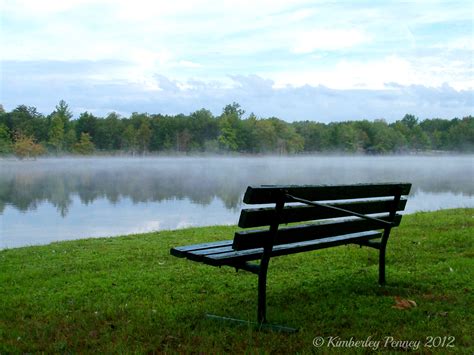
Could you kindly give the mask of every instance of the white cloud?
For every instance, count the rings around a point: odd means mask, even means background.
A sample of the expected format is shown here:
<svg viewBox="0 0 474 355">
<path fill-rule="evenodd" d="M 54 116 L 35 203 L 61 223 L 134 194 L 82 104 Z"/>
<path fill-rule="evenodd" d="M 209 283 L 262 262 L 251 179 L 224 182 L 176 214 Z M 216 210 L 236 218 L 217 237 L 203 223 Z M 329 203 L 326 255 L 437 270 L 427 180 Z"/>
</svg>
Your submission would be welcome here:
<svg viewBox="0 0 474 355">
<path fill-rule="evenodd" d="M 437 43 L 431 47 L 438 49 L 449 50 L 461 50 L 474 51 L 474 29 L 472 35 L 473 36 L 464 36 L 456 38 L 448 42 L 443 42 Z"/>
<path fill-rule="evenodd" d="M 401 85 L 422 85 L 430 87 L 438 87 L 447 82 L 457 90 L 474 89 L 474 78 L 471 63 L 461 60 L 447 61 L 443 58 L 423 57 L 407 59 L 396 55 L 392 55 L 376 60 L 338 60 L 331 66 L 320 68 L 289 71 L 275 73 L 272 77 L 275 81 L 275 87 L 280 88 L 290 85 L 297 86 L 310 85 L 314 86 L 321 85 L 336 89 L 355 89 L 359 88 L 372 89 L 386 89 L 386 84 L 395 82 Z"/>
<path fill-rule="evenodd" d="M 200 64 L 195 62 L 184 60 L 179 60 L 176 64 L 177 67 L 192 68 L 200 68 L 203 66 Z"/>
<path fill-rule="evenodd" d="M 1 94 L 5 109 L 10 110 L 21 103 L 37 107 L 40 112 L 50 113 L 60 99 L 65 99 L 77 115 L 86 110 L 102 116 L 113 110 L 127 116 L 132 112 L 141 112 L 171 114 L 188 113 L 204 107 L 211 110 L 215 114 L 219 114 L 225 105 L 232 102 L 239 102 L 247 112 L 253 112 L 262 117 L 276 116 L 289 121 L 311 119 L 326 122 L 338 120 L 386 118 L 389 122 L 401 118 L 406 113 L 413 113 L 421 118 L 430 117 L 442 117 L 446 118 L 461 117 L 474 113 L 473 90 L 457 90 L 446 84 L 436 87 L 429 87 L 422 85 L 401 85 L 396 83 L 386 83 L 384 89 L 335 89 L 322 85 L 289 86 L 276 88 L 273 80 L 254 75 L 249 76 L 235 75 L 225 81 L 181 80 L 163 75 L 155 75 L 146 82 L 131 82 L 125 79 L 113 81 L 99 80 L 88 74 L 87 66 L 83 63 L 84 75 L 79 72 L 73 77 L 64 76 L 58 80 L 52 80 L 41 73 L 48 68 L 47 62 L 37 67 L 32 62 L 29 66 L 24 63 L 12 62 L 3 80 L 9 89 Z M 104 62 L 97 67 L 121 67 L 122 63 L 110 63 Z M 25 75 L 20 79 L 14 74 L 20 70 Z M 68 69 L 67 65 L 63 65 L 62 72 L 67 73 Z M 52 66 L 60 64 L 56 62 Z"/>
<path fill-rule="evenodd" d="M 328 51 L 350 48 L 370 41 L 370 36 L 362 31 L 353 29 L 346 30 L 336 29 L 317 29 L 319 30 L 304 31 L 297 33 L 294 39 L 294 44 L 292 47 L 292 51 L 299 54 L 310 53 L 319 50 L 330 50 Z"/>
<path fill-rule="evenodd" d="M 42 16 L 59 14 L 82 5 L 86 5 L 94 2 L 96 0 L 70 0 L 66 1 L 60 0 L 43 0 L 39 1 L 33 0 L 2 0 L 0 3 L 0 9 L 7 14 L 17 16 L 32 16 L 30 15 Z"/>
<path fill-rule="evenodd" d="M 294 95 L 313 94 L 318 86 L 331 90 L 367 90 L 371 93 L 394 91 L 393 83 L 406 87 L 419 86 L 437 90 L 445 83 L 459 92 L 474 89 L 472 58 L 472 8 L 469 3 L 413 2 L 376 4 L 326 1 L 243 0 L 237 3 L 231 0 L 159 1 L 135 0 L 77 0 L 63 1 L 3 0 L 0 5 L 5 25 L 1 29 L 1 60 L 11 64 L 2 65 L 0 101 L 7 107 L 15 102 L 35 104 L 41 85 L 55 87 L 58 95 L 81 97 L 81 107 L 113 107 L 115 102 L 125 102 L 116 109 L 142 111 L 140 105 L 144 102 L 152 108 L 154 100 L 160 101 L 160 110 L 183 112 L 189 107 L 201 106 L 218 98 L 213 107 L 219 107 L 240 97 L 247 102 L 255 102 L 246 95 L 250 92 L 279 106 L 283 103 L 272 101 L 275 96 L 296 102 L 312 111 L 310 103 Z M 96 95 L 105 95 L 106 103 L 91 98 L 89 103 L 84 100 L 93 85 L 99 85 Z M 48 63 L 40 73 L 28 74 L 28 64 Z M 331 102 L 319 100 L 319 105 L 331 107 Z M 67 71 L 63 71 L 64 63 L 70 63 Z M 11 96 L 10 92 L 16 92 L 18 97 Z"/>
</svg>

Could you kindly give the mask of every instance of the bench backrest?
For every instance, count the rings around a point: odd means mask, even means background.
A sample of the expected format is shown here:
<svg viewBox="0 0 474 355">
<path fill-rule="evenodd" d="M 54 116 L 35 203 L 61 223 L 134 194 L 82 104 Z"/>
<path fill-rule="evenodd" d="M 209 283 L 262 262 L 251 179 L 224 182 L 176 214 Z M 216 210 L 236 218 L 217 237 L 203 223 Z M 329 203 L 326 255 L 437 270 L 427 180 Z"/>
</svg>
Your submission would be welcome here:
<svg viewBox="0 0 474 355">
<path fill-rule="evenodd" d="M 235 233 L 232 249 L 241 250 L 299 242 L 338 235 L 374 230 L 385 229 L 399 225 L 402 216 L 396 212 L 404 210 L 407 200 L 402 195 L 408 195 L 411 187 L 411 183 L 385 183 L 381 184 L 364 184 L 331 186 L 319 185 L 293 186 L 275 185 L 249 186 L 246 191 L 243 202 L 250 205 L 266 204 L 274 204 L 270 207 L 242 209 L 238 225 L 242 228 L 269 227 L 265 229 L 249 230 L 240 231 Z M 384 226 L 377 221 L 353 216 L 346 212 L 322 206 L 314 206 L 295 204 L 291 196 L 365 215 L 376 217 L 381 220 L 392 222 L 390 227 Z M 282 224 L 304 222 L 309 223 L 278 227 Z"/>
</svg>

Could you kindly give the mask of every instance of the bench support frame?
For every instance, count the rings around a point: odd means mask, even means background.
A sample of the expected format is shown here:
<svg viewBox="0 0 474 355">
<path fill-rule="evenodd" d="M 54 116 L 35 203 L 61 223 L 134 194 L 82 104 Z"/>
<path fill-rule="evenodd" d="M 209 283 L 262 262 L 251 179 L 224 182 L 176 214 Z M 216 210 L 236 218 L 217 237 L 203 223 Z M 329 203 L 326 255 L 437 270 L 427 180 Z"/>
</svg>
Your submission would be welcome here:
<svg viewBox="0 0 474 355">
<path fill-rule="evenodd" d="M 370 246 L 379 249 L 379 283 L 382 287 L 386 283 L 385 270 L 385 265 L 386 247 L 393 223 L 382 220 L 377 218 L 371 217 L 340 208 L 310 201 L 287 194 L 284 195 L 294 201 L 297 201 L 309 205 L 318 206 L 326 208 L 338 210 L 346 213 L 349 215 L 355 216 L 377 222 L 384 226 L 384 232 L 380 242 L 376 244 L 372 242 L 368 241 L 365 243 L 360 243 L 359 246 Z M 392 222 L 397 212 L 397 207 L 400 201 L 402 192 L 400 188 L 397 188 L 394 195 L 394 199 L 392 203 L 392 207 L 389 213 L 389 218 Z"/>
<path fill-rule="evenodd" d="M 280 216 L 284 206 L 285 202 L 285 198 L 286 192 L 282 191 L 280 196 L 276 203 L 275 209 L 276 217 L 274 221 L 270 226 L 270 237 L 267 243 L 264 247 L 264 252 L 260 262 L 260 265 L 258 277 L 258 299 L 257 320 L 259 324 L 263 324 L 267 322 L 266 317 L 266 289 L 267 275 L 269 263 L 271 255 L 273 249 L 274 239 L 277 233 L 280 222 Z"/>
<path fill-rule="evenodd" d="M 245 255 L 236 255 L 233 261 L 223 262 L 209 262 L 210 265 L 219 266 L 225 265 L 233 267 L 237 270 L 241 269 L 258 275 L 258 290 L 257 323 L 233 318 L 207 314 L 207 318 L 232 323 L 236 325 L 245 325 L 253 327 L 258 330 L 268 330 L 280 332 L 291 333 L 298 331 L 297 329 L 268 323 L 266 313 L 266 294 L 268 267 L 272 256 L 284 255 L 278 247 L 285 240 L 285 234 L 290 228 L 286 228 L 279 233 L 279 226 L 288 222 L 288 217 L 285 213 L 284 208 L 286 202 L 298 202 L 308 205 L 336 211 L 336 217 L 357 217 L 371 222 L 370 233 L 358 235 L 357 237 L 349 237 L 345 239 L 329 236 L 326 243 L 331 246 L 350 244 L 369 247 L 379 250 L 379 274 L 378 281 L 381 286 L 386 284 L 385 267 L 386 248 L 391 229 L 399 225 L 401 216 L 396 214 L 398 210 L 403 210 L 406 202 L 400 206 L 401 196 L 409 193 L 410 185 L 392 187 L 387 195 L 382 195 L 379 191 L 368 197 L 393 196 L 393 200 L 387 200 L 383 210 L 355 209 L 366 214 L 350 210 L 352 206 L 348 209 L 341 208 L 341 204 L 337 206 L 308 200 L 288 193 L 291 187 L 284 187 L 272 192 L 271 196 L 265 196 L 252 200 L 254 204 L 274 203 L 274 213 L 266 224 L 256 224 L 255 226 L 269 226 L 268 231 L 260 231 L 264 237 L 258 246 L 259 250 L 257 258 L 249 258 Z M 202 244 L 202 249 L 211 248 L 216 254 L 221 252 L 225 254 L 226 250 L 222 251 L 218 248 L 226 249 L 220 245 L 214 246 Z M 192 256 L 188 259 L 199 261 L 205 253 L 199 253 L 200 243 L 195 254 L 188 252 Z M 307 245 L 298 245 L 293 252 L 298 252 L 317 248 L 307 248 Z M 366 226 L 357 222 L 357 225 L 352 224 L 350 228 L 356 228 L 355 232 L 346 231 L 347 235 L 358 232 L 357 228 Z M 389 217 L 377 218 L 368 214 L 383 213 L 388 213 Z M 241 249 L 235 248 L 241 250 L 255 248 L 252 243 L 240 245 Z M 184 257 L 186 252 L 180 251 L 174 253 L 172 248 L 171 253 L 176 256 Z M 318 197 L 323 201 L 332 199 L 322 193 L 326 198 L 310 194 L 309 197 Z M 360 192 L 354 198 L 364 198 Z M 257 261 L 261 259 L 259 263 L 250 263 L 249 261 Z M 321 229 L 322 236 L 325 236 L 325 230 Z M 329 216 L 331 213 L 323 213 L 323 216 Z M 289 222 L 299 222 L 295 218 Z M 252 222 L 240 227 L 248 227 Z M 317 219 L 334 218 L 332 217 L 322 217 Z M 302 193 L 305 198 L 309 198 L 307 194 Z M 302 221 L 310 220 L 306 216 Z M 274 243 L 277 242 L 277 246 L 274 251 Z M 311 232 L 318 234 L 318 229 Z M 380 238 L 377 242 L 372 238 Z M 352 223 L 353 218 L 347 223 Z M 233 248 L 236 242 L 234 238 Z"/>
<path fill-rule="evenodd" d="M 382 286 L 386 284 L 385 269 L 385 265 L 386 247 L 391 230 L 391 226 L 389 226 L 384 229 L 384 232 L 379 245 L 379 278 L 378 283 Z M 401 196 L 401 191 L 399 187 L 395 192 L 395 194 L 392 207 L 389 215 L 391 220 L 393 220 L 396 214 L 397 210 L 398 203 L 400 202 Z"/>
<path fill-rule="evenodd" d="M 287 333 L 293 333 L 298 331 L 298 329 L 279 325 L 271 324 L 267 322 L 266 313 L 266 289 L 268 268 L 273 248 L 274 240 L 277 233 L 280 222 L 280 215 L 285 203 L 286 192 L 282 191 L 281 195 L 277 202 L 275 208 L 276 214 L 276 218 L 270 226 L 270 234 L 271 236 L 264 247 L 264 251 L 259 265 L 248 264 L 246 263 L 233 266 L 237 269 L 241 269 L 258 274 L 258 296 L 257 319 L 257 323 L 238 319 L 207 314 L 206 317 L 211 319 L 229 322 L 241 325 L 252 325 L 259 330 L 268 330 Z"/>
</svg>

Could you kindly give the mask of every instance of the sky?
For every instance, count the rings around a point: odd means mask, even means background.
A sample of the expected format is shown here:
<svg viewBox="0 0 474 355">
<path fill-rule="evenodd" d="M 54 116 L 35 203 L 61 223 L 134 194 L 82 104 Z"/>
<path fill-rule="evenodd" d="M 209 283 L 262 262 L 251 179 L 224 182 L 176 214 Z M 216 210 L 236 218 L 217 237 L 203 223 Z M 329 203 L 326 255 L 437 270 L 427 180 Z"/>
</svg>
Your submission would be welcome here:
<svg viewBox="0 0 474 355">
<path fill-rule="evenodd" d="M 407 112 L 421 118 L 450 118 L 474 115 L 474 1 L 385 1 L 225 0 L 58 0 L 0 0 L 0 102 L 7 112 L 22 104 L 35 107 L 44 114 L 51 113 L 60 100 L 66 100 L 76 117 L 84 110 L 100 116 L 114 111 L 126 117 L 133 112 L 171 114 L 190 113 L 205 107 L 218 116 L 226 104 L 237 101 L 248 114 L 253 113 L 260 117 L 276 117 L 289 121 L 312 120 L 322 122 L 383 118 L 390 122 L 401 119 Z"/>
</svg>

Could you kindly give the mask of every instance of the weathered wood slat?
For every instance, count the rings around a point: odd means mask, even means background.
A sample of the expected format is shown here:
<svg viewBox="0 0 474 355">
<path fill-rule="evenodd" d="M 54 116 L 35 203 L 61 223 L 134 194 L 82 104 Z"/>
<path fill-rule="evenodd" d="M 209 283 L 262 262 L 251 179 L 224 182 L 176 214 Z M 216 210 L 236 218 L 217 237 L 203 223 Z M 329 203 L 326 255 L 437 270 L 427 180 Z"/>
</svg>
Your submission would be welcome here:
<svg viewBox="0 0 474 355">
<path fill-rule="evenodd" d="M 278 245 L 274 246 L 271 256 L 278 256 L 320 249 L 353 243 L 359 241 L 375 239 L 381 237 L 383 233 L 376 231 L 364 231 L 366 232 L 353 233 L 328 237 L 326 238 L 310 240 L 300 242 Z M 263 248 L 256 248 L 254 249 L 241 250 L 239 251 L 236 250 L 225 253 L 213 254 L 203 257 L 202 261 L 207 264 L 215 266 L 230 265 L 238 263 L 260 259 L 263 254 Z"/>
<path fill-rule="evenodd" d="M 352 218 L 341 221 L 324 221 L 318 224 L 308 224 L 292 226 L 279 229 L 273 240 L 273 245 L 286 244 L 321 238 L 325 238 L 335 235 L 354 233 L 365 231 L 381 229 L 380 225 L 373 221 L 356 218 Z M 250 231 L 241 231 L 235 233 L 233 245 L 234 250 L 242 250 L 262 247 L 268 243 L 271 237 L 270 230 L 252 230 Z M 394 226 L 398 226 L 401 220 L 401 215 L 397 214 L 393 220 Z M 390 221 L 389 216 L 380 218 L 381 220 Z"/>
<path fill-rule="evenodd" d="M 187 253 L 191 251 L 195 251 L 205 249 L 215 248 L 219 248 L 225 246 L 231 246 L 233 241 L 231 240 L 224 240 L 226 241 L 222 241 L 205 243 L 191 245 L 172 248 L 170 251 L 170 254 L 177 257 L 185 257 Z"/>
<path fill-rule="evenodd" d="M 190 252 L 196 255 L 207 255 L 214 254 L 231 251 L 233 250 L 231 243 L 229 245 L 218 248 L 203 249 Z"/>
<path fill-rule="evenodd" d="M 248 187 L 244 196 L 244 203 L 249 204 L 260 204 L 275 203 L 281 196 L 281 191 L 284 190 L 289 194 L 301 198 L 314 201 L 333 200 L 377 197 L 388 196 L 393 196 L 398 192 L 402 195 L 406 195 L 410 192 L 411 183 L 384 183 L 382 184 L 366 184 L 344 185 L 335 186 L 317 185 L 274 185 L 252 186 Z"/>
<path fill-rule="evenodd" d="M 220 247 L 221 248 L 214 248 L 197 250 L 187 253 L 186 257 L 191 260 L 201 262 L 204 256 L 230 252 L 234 250 L 232 247 L 232 241 L 230 241 L 229 245 Z"/>
<path fill-rule="evenodd" d="M 181 257 L 185 257 L 193 261 L 201 262 L 205 256 L 217 254 L 234 252 L 235 251 L 232 247 L 232 240 L 230 240 L 228 245 L 217 248 L 212 248 L 193 250 L 187 251 L 185 252 L 181 252 Z"/>
<path fill-rule="evenodd" d="M 218 254 L 223 254 L 227 255 L 232 254 L 240 251 L 237 251 L 232 248 L 231 241 L 228 241 L 227 245 L 215 248 L 213 247 L 202 249 L 195 249 L 182 252 L 182 256 L 187 258 L 191 260 L 200 262 L 206 257 L 212 256 L 212 257 L 216 256 L 219 257 Z M 300 245 L 324 244 L 323 239 L 327 241 L 327 238 L 323 238 L 321 239 L 317 239 L 301 242 L 296 243 Z M 355 235 L 359 238 L 367 235 L 371 237 L 374 235 L 380 236 L 380 232 L 374 231 L 368 232 L 362 232 L 350 234 L 353 236 Z M 283 255 L 283 253 L 287 246 L 282 247 L 275 247 L 274 251 L 275 250 L 279 250 L 279 255 Z M 254 252 L 258 254 L 264 251 L 262 248 L 254 248 L 250 253 Z M 291 250 L 293 250 L 295 243 L 285 244 L 286 245 L 291 245 Z M 368 240 L 367 239 L 363 239 L 361 242 L 362 243 Z"/>
<path fill-rule="evenodd" d="M 343 217 L 348 215 L 343 212 L 328 209 L 323 207 L 307 206 L 287 206 L 280 213 L 279 220 L 281 224 L 314 220 Z M 242 228 L 249 228 L 269 225 L 275 221 L 276 215 L 274 206 L 269 208 L 243 209 L 241 213 L 238 225 Z M 326 204 L 333 206 L 364 214 L 371 214 L 387 212 L 391 211 L 393 207 L 393 199 L 389 200 L 378 200 L 336 203 Z M 400 211 L 404 210 L 407 202 L 405 198 L 400 200 L 396 210 Z"/>
</svg>

